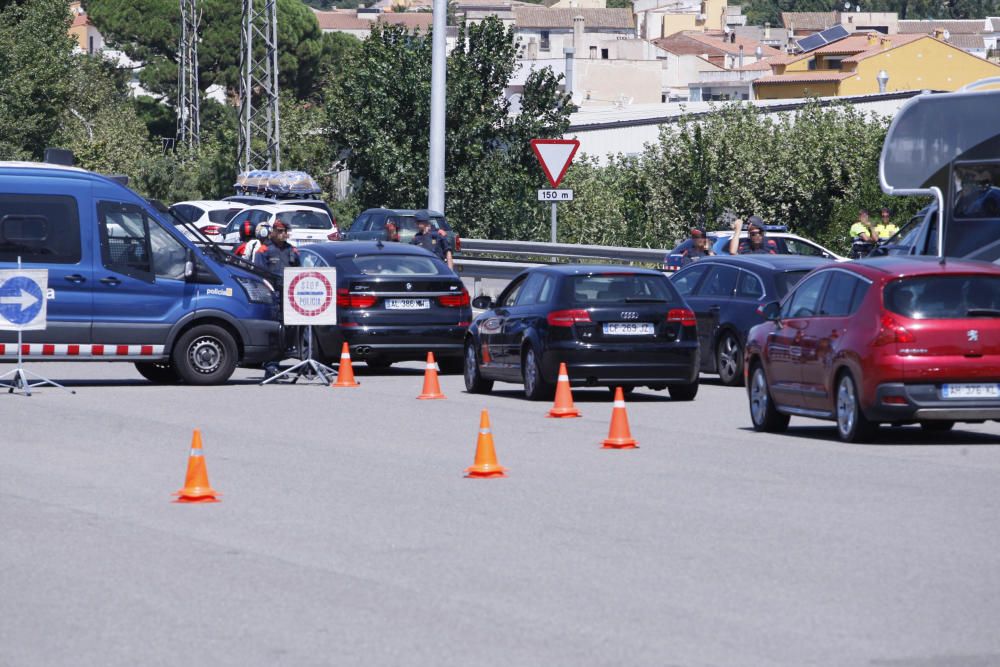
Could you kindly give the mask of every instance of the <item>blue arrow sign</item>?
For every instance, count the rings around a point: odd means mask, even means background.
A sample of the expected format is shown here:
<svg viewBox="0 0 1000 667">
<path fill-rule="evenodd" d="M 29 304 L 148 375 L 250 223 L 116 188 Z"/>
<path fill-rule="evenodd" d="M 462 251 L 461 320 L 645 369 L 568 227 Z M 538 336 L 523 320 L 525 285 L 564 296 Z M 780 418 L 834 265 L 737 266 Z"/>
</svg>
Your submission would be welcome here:
<svg viewBox="0 0 1000 667">
<path fill-rule="evenodd" d="M 26 325 L 37 319 L 44 304 L 44 297 L 41 287 L 33 280 L 24 276 L 15 276 L 0 285 L 0 316 L 15 325 L 20 326 Z"/>
</svg>

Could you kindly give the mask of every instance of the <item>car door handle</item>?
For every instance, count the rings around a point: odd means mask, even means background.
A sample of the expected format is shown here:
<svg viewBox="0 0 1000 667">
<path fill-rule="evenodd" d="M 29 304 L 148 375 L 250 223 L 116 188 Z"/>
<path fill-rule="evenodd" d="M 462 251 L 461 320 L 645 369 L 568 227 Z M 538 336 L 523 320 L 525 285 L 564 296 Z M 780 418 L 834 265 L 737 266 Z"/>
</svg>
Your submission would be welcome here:
<svg viewBox="0 0 1000 667">
<path fill-rule="evenodd" d="M 75 284 L 79 284 L 85 282 L 86 278 L 82 275 L 78 274 L 73 274 L 65 276 L 64 275 L 64 279 L 70 282 Z"/>
<path fill-rule="evenodd" d="M 113 286 L 117 286 L 121 284 L 121 282 L 119 279 L 112 277 L 108 277 L 102 278 L 99 282 L 106 285 Z"/>
</svg>

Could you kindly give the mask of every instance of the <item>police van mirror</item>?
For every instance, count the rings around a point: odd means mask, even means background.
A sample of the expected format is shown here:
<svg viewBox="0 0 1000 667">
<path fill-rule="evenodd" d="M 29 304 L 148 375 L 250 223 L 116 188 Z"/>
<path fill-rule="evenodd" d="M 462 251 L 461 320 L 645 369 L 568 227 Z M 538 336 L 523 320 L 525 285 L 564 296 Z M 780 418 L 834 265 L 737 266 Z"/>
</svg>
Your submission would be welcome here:
<svg viewBox="0 0 1000 667">
<path fill-rule="evenodd" d="M 472 300 L 472 306 L 477 309 L 484 310 L 491 308 L 494 304 L 492 298 L 486 295 L 481 295 Z"/>
<path fill-rule="evenodd" d="M 192 282 L 197 276 L 197 265 L 195 259 L 194 251 L 191 249 L 187 249 L 184 273 L 185 279 Z"/>
</svg>

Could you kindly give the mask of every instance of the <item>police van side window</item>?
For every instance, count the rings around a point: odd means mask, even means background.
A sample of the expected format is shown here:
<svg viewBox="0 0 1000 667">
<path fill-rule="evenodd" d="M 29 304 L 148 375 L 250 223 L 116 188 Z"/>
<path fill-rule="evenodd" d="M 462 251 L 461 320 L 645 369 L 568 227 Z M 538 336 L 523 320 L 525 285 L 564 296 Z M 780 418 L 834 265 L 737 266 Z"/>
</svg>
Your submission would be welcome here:
<svg viewBox="0 0 1000 667">
<path fill-rule="evenodd" d="M 102 262 L 105 268 L 140 279 L 152 282 L 153 273 L 151 262 L 149 220 L 139 206 L 114 202 L 98 202 L 99 231 L 101 243 Z"/>
<path fill-rule="evenodd" d="M 16 262 L 19 256 L 25 264 L 39 263 L 75 264 L 81 260 L 81 241 L 79 217 L 76 200 L 71 196 L 55 195 L 0 194 L 0 262 Z"/>
<path fill-rule="evenodd" d="M 149 226 L 153 268 L 154 275 L 158 278 L 177 280 L 185 280 L 185 266 L 187 258 L 186 248 L 174 237 L 155 222 L 151 222 Z"/>
</svg>

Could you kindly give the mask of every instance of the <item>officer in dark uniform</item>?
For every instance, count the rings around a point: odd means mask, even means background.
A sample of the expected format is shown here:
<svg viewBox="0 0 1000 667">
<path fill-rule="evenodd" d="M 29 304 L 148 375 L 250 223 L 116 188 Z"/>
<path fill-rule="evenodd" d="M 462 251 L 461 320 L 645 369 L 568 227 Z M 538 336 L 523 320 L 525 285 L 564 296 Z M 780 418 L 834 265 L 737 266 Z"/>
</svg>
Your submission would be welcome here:
<svg viewBox="0 0 1000 667">
<path fill-rule="evenodd" d="M 260 246 L 254 258 L 254 263 L 257 267 L 265 269 L 274 275 L 278 286 L 282 281 L 284 268 L 300 266 L 300 259 L 298 250 L 287 241 L 290 225 L 283 221 L 279 220 L 273 224 L 268 242 Z M 278 360 L 271 360 L 264 365 L 264 373 L 265 379 L 272 377 L 278 373 L 279 369 Z M 287 326 L 285 330 L 286 341 L 296 341 L 300 335 L 299 327 Z M 293 346 L 285 350 L 286 356 L 296 356 L 300 352 Z"/>
<path fill-rule="evenodd" d="M 300 265 L 298 250 L 287 241 L 290 225 L 278 219 L 272 226 L 269 242 L 259 248 L 254 259 L 255 265 L 268 271 L 280 278 L 285 267 L 292 267 Z"/>
<path fill-rule="evenodd" d="M 694 227 L 690 229 L 690 237 L 693 244 L 681 253 L 681 267 L 686 266 L 692 262 L 707 256 L 712 256 L 715 254 L 708 242 L 708 238 L 704 228 L 698 227 Z"/>
<path fill-rule="evenodd" d="M 435 254 L 451 268 L 453 268 L 452 250 L 450 240 L 444 230 L 432 230 L 429 215 L 425 209 L 415 212 L 415 220 L 419 230 L 410 243 L 420 246 Z"/>
</svg>

